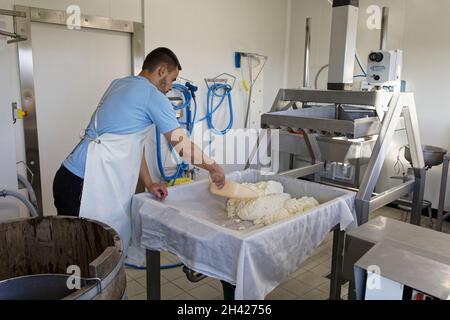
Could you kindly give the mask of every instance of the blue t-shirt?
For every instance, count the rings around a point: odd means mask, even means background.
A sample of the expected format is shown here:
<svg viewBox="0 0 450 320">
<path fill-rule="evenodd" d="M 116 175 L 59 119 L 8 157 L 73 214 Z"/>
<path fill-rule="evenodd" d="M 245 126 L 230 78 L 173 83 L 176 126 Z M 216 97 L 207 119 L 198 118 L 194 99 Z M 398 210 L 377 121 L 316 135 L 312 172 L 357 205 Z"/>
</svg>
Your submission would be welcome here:
<svg viewBox="0 0 450 320">
<path fill-rule="evenodd" d="M 168 98 L 162 93 L 146 78 L 139 76 L 130 76 L 120 79 L 114 80 L 108 89 L 98 113 L 97 130 L 99 135 L 107 133 L 122 135 L 135 133 L 141 131 L 154 124 L 160 129 L 161 133 L 166 133 L 180 127 L 173 107 Z M 83 139 L 75 148 L 63 163 L 64 167 L 80 178 L 84 178 L 89 140 Z M 95 137 L 95 133 L 93 129 L 93 119 L 90 121 L 87 133 L 90 137 Z"/>
</svg>

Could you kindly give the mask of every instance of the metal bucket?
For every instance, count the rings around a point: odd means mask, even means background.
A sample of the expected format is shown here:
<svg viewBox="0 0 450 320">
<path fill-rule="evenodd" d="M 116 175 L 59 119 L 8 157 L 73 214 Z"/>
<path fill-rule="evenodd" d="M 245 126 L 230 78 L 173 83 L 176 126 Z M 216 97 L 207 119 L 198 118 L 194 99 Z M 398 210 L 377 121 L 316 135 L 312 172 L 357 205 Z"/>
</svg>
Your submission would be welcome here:
<svg viewBox="0 0 450 320">
<path fill-rule="evenodd" d="M 422 146 L 423 150 L 424 159 L 426 167 L 430 168 L 441 165 L 443 163 L 444 157 L 447 153 L 447 150 L 437 147 L 425 145 Z M 406 146 L 405 149 L 405 159 L 411 163 L 412 161 L 410 150 L 410 146 Z"/>
<path fill-rule="evenodd" d="M 51 275 L 33 275 L 14 278 L 6 280 L 0 282 L 0 300 L 54 300 L 66 298 L 77 291 L 77 289 L 69 289 L 67 282 L 70 276 L 68 275 L 63 275 L 53 274 Z M 81 288 L 85 287 L 88 282 L 84 279 L 80 279 Z"/>
<path fill-rule="evenodd" d="M 0 223 L 0 299 L 28 300 L 79 299 L 121 299 L 125 296 L 126 288 L 126 279 L 122 243 L 116 232 L 107 226 L 91 220 L 68 217 L 36 217 Z M 75 280 L 76 290 L 70 284 Z"/>
</svg>

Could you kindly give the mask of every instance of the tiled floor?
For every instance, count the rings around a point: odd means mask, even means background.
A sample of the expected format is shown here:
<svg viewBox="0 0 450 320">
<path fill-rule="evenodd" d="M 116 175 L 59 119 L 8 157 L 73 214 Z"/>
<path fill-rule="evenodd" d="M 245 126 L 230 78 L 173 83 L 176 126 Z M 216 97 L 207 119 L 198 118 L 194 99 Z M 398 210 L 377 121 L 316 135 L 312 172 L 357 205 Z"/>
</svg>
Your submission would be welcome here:
<svg viewBox="0 0 450 320">
<path fill-rule="evenodd" d="M 315 255 L 311 257 L 303 263 L 299 270 L 289 276 L 287 280 L 279 286 L 266 297 L 267 300 L 323 300 L 328 298 L 330 282 L 325 276 L 330 272 L 331 263 L 332 235 L 331 233 L 316 251 Z M 217 300 L 223 299 L 223 295 L 221 283 L 217 280 L 211 278 L 207 278 L 197 283 L 191 283 L 186 277 L 181 268 L 161 270 L 161 299 L 166 300 Z M 128 296 L 130 300 L 142 300 L 146 299 L 146 277 L 145 270 L 139 270 L 126 268 Z M 403 211 L 386 207 L 371 214 L 371 219 L 381 215 L 400 220 L 406 217 Z M 161 264 L 172 264 L 177 262 L 177 258 L 169 253 L 161 253 Z M 344 285 L 342 291 L 342 298 L 346 300 L 348 292 L 348 286 Z M 429 227 L 429 221 L 425 216 L 422 220 L 422 226 Z M 450 233 L 450 224 L 445 222 L 444 231 Z"/>
</svg>

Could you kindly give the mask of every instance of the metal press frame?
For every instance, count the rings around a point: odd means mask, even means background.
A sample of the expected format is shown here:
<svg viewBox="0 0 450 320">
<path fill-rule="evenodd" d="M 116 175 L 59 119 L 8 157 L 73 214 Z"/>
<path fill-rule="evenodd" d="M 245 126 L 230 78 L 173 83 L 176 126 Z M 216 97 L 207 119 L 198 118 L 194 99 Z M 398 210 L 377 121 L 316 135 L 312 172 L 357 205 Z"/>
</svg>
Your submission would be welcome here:
<svg viewBox="0 0 450 320">
<path fill-rule="evenodd" d="M 33 187 L 36 192 L 37 199 L 40 210 L 42 211 L 42 192 L 40 166 L 39 148 L 36 115 L 38 109 L 35 99 L 35 93 L 33 63 L 32 38 L 31 31 L 31 23 L 45 23 L 59 25 L 67 25 L 67 20 L 69 16 L 66 11 L 54 10 L 16 5 L 15 10 L 20 14 L 15 17 L 15 29 L 20 36 L 27 39 L 18 43 L 18 50 L 21 96 L 22 106 L 23 110 L 27 112 L 27 116 L 23 120 L 24 125 L 25 145 L 27 164 L 34 173 Z M 97 16 L 81 14 L 81 28 L 94 29 L 118 32 L 123 32 L 131 35 L 132 60 L 131 63 L 133 74 L 136 74 L 142 66 L 145 56 L 145 47 L 144 24 L 139 22 L 120 20 Z"/>
<path fill-rule="evenodd" d="M 450 157 L 450 153 L 444 156 L 444 160 L 442 169 L 441 180 L 439 200 L 438 211 L 438 217 L 435 230 L 436 229 L 438 231 L 442 231 L 442 227 L 443 221 L 445 221 L 449 216 L 450 218 L 450 213 L 448 213 L 444 215 L 446 193 L 447 187 L 447 183 L 449 167 Z"/>
<path fill-rule="evenodd" d="M 318 182 L 318 174 L 324 170 L 324 164 L 320 159 L 320 152 L 314 131 L 325 131 L 346 133 L 355 132 L 356 128 L 347 122 L 339 120 L 323 119 L 310 119 L 306 121 L 294 118 L 277 119 L 277 113 L 273 114 L 282 104 L 290 106 L 295 102 L 306 103 L 354 105 L 365 107 L 373 106 L 377 112 L 381 128 L 359 190 L 356 196 L 355 206 L 358 226 L 368 222 L 370 213 L 406 195 L 413 193 L 413 203 L 411 217 L 411 224 L 420 225 L 426 171 L 420 138 L 415 102 L 413 93 L 388 92 L 378 91 L 371 92 L 353 91 L 308 90 L 304 89 L 290 90 L 281 89 L 277 96 L 271 112 L 263 116 L 262 124 L 268 129 L 261 132 L 258 142 L 266 135 L 270 142 L 271 129 L 284 129 L 303 130 L 310 155 L 313 160 L 311 164 L 300 168 L 280 173 L 280 175 L 298 178 L 314 175 L 314 180 Z M 380 194 L 374 194 L 375 187 L 377 182 L 390 145 L 393 140 L 394 134 L 401 122 L 403 118 L 411 151 L 414 176 L 408 176 L 403 183 Z M 336 226 L 334 230 L 330 299 L 340 299 L 342 260 L 345 232 L 341 231 Z M 246 167 L 248 168 L 259 147 L 259 142 L 253 150 Z M 271 147 L 269 142 L 269 153 Z"/>
</svg>

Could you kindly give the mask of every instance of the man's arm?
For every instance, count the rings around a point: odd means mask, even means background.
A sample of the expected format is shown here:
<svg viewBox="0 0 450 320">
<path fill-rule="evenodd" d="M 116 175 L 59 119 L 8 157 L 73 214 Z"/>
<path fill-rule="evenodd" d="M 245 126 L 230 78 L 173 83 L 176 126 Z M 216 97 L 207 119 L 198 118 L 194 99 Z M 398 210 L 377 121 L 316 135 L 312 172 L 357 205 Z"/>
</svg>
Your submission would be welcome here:
<svg viewBox="0 0 450 320">
<path fill-rule="evenodd" d="M 211 178 L 212 182 L 216 184 L 220 188 L 224 187 L 225 181 L 225 177 L 224 172 L 221 166 L 217 164 L 214 160 L 210 158 L 194 143 L 190 139 L 186 134 L 185 130 L 178 128 L 165 134 L 164 134 L 167 140 L 174 148 L 182 158 L 188 161 L 192 164 L 208 171 L 209 171 Z"/>
<path fill-rule="evenodd" d="M 148 168 L 145 156 L 145 152 L 143 152 L 140 170 L 140 177 L 145 186 L 147 190 L 160 200 L 165 200 L 168 194 L 167 188 L 164 185 L 156 183 L 153 182 L 150 174 Z"/>
</svg>

